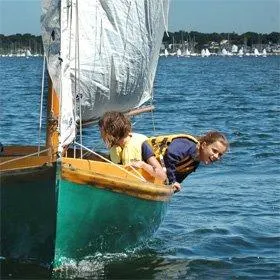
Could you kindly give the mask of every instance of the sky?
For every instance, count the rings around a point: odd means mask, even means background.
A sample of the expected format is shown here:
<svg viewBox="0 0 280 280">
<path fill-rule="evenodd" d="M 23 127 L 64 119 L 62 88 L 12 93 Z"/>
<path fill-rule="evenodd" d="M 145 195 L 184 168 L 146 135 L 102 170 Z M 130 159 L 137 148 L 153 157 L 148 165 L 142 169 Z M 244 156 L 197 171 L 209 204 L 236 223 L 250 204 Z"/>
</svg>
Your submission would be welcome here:
<svg viewBox="0 0 280 280">
<path fill-rule="evenodd" d="M 280 0 L 170 0 L 168 27 L 168 31 L 172 32 L 181 30 L 188 31 L 195 31 L 203 33 L 230 33 L 234 32 L 238 34 L 242 34 L 249 31 L 259 33 L 263 33 L 280 32 Z M 30 33 L 36 35 L 40 35 L 40 15 L 41 9 L 40 4 L 40 0 L 0 0 L 0 34 L 9 35 L 20 33 Z"/>
</svg>

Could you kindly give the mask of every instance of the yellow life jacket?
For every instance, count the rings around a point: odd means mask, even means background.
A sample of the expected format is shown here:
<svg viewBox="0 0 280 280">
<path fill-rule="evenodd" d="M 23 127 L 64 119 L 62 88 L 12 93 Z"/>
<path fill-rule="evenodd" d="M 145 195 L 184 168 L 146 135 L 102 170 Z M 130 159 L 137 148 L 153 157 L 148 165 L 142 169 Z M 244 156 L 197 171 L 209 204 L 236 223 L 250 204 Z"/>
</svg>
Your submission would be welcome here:
<svg viewBox="0 0 280 280">
<path fill-rule="evenodd" d="M 179 138 L 188 138 L 186 139 L 193 141 L 196 145 L 199 141 L 194 136 L 186 134 L 176 134 L 172 135 L 164 135 L 153 137 L 149 137 L 146 141 L 152 148 L 155 155 L 155 156 L 160 163 L 163 164 L 162 159 L 162 158 L 166 152 L 167 149 L 169 145 L 174 139 Z"/>
<path fill-rule="evenodd" d="M 130 162 L 135 160 L 138 161 L 142 160 L 142 145 L 145 140 L 148 138 L 144 135 L 136 133 L 132 133 L 130 138 L 123 148 L 119 146 L 113 146 L 110 150 L 110 158 L 112 162 L 125 165 L 130 163 Z"/>
</svg>

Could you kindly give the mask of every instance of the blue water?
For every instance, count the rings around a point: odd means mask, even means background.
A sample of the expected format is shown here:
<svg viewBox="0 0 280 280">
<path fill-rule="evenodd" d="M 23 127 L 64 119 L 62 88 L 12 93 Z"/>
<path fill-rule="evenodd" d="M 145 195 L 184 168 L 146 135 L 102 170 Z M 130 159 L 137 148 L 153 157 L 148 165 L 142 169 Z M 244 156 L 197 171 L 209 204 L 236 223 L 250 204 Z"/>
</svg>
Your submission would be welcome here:
<svg viewBox="0 0 280 280">
<path fill-rule="evenodd" d="M 165 133 L 187 132 L 197 135 L 213 129 L 224 132 L 230 140 L 230 150 L 219 163 L 207 167 L 201 166 L 184 181 L 182 191 L 174 196 L 169 206 L 166 218 L 155 236 L 146 245 L 133 251 L 109 255 L 93 254 L 80 263 L 71 262 L 64 270 L 53 275 L 57 279 L 270 279 L 280 279 L 280 273 L 280 136 L 279 98 L 280 94 L 280 57 L 270 56 L 266 58 L 260 57 L 243 57 L 178 58 L 172 57 L 160 58 L 154 88 L 156 110 L 153 115 L 145 114 L 134 119 L 134 130 L 149 135 Z M 0 58 L 0 102 L 1 106 L 0 137 L 2 143 L 34 144 L 38 143 L 38 123 L 42 70 L 42 58 Z M 12 268 L 9 279 L 29 277 L 40 279 L 46 278 L 49 274 L 42 268 L 36 268 L 26 263 L 7 265 Z M 93 126 L 85 132 L 84 141 L 90 148 L 103 147 Z"/>
</svg>

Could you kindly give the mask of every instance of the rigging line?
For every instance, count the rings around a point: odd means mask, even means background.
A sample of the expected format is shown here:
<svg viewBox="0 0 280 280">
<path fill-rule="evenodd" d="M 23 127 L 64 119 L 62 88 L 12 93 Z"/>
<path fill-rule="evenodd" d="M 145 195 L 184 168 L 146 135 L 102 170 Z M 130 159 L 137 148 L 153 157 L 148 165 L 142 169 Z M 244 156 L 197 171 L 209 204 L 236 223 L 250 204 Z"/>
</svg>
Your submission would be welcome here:
<svg viewBox="0 0 280 280">
<path fill-rule="evenodd" d="M 80 125 L 80 139 L 81 149 L 82 149 L 83 145 L 82 136 L 83 136 L 82 129 L 82 106 L 81 102 L 82 98 L 81 94 L 80 77 L 80 59 L 79 55 L 80 51 L 79 46 L 79 10 L 78 3 L 79 1 L 77 0 L 76 3 L 76 34 L 75 51 L 76 53 L 75 58 L 77 58 L 78 70 L 78 85 L 79 103 L 79 115 L 80 121 L 79 119 Z M 83 158 L 83 154 L 81 150 L 80 157 Z"/>
<path fill-rule="evenodd" d="M 45 76 L 45 69 L 46 57 L 44 53 L 43 66 L 42 80 L 41 85 L 41 92 L 40 109 L 39 125 L 38 138 L 38 156 L 40 152 L 40 143 L 41 137 L 42 123 L 42 119 L 43 103 L 44 88 Z"/>
<path fill-rule="evenodd" d="M 119 165 L 114 163 L 101 155 L 92 150 L 91 150 L 77 142 L 75 142 L 73 143 L 88 151 L 99 157 L 105 161 L 113 165 L 130 175 L 136 178 L 141 180 L 142 181 L 146 182 L 145 178 L 138 172 L 135 168 L 131 167 L 137 174 L 137 175 L 134 174 Z M 137 176 L 138 175 L 140 176 Z"/>
<path fill-rule="evenodd" d="M 161 3 L 162 14 L 164 23 L 165 31 L 168 37 L 169 37 L 168 30 L 168 23 L 166 19 L 168 19 L 165 17 L 164 10 L 163 4 L 164 6 L 163 1 L 165 0 L 162 0 Z M 169 3 L 167 3 L 168 7 L 168 11 L 169 9 Z"/>
<path fill-rule="evenodd" d="M 59 134 L 59 138 L 58 145 L 59 149 L 61 145 L 61 124 L 62 106 L 62 97 L 64 89 L 63 85 L 62 84 L 62 79 L 64 79 L 64 71 L 63 66 L 64 68 L 65 61 L 63 61 L 64 57 L 64 53 L 62 53 L 62 45 L 60 45 L 60 50 L 58 59 L 59 59 L 60 72 L 59 85 L 59 110 L 57 118 L 57 127 Z M 60 44 L 63 44 L 61 43 L 63 40 L 65 35 L 63 33 L 65 32 L 59 31 L 61 32 L 60 37 L 61 35 L 60 42 L 61 40 Z M 53 100 L 54 98 L 52 96 L 52 104 L 51 108 L 53 108 Z M 63 4 L 65 5 L 64 2 Z M 62 58 L 63 55 L 63 59 Z M 62 3 L 61 4 L 62 6 Z M 62 7 L 61 8 L 62 10 Z M 64 45 L 63 46 L 64 48 Z"/>
<path fill-rule="evenodd" d="M 47 59 L 47 63 L 50 59 L 51 51 L 51 40 L 54 41 L 55 39 L 55 32 L 53 29 L 52 31 L 49 38 L 47 53 L 46 52 Z M 53 114 L 53 98 L 51 98 L 51 102 L 50 106 L 51 110 L 50 108 L 50 113 Z M 51 76 L 48 70 L 48 75 L 49 79 L 48 80 L 48 85 L 51 79 Z"/>
<path fill-rule="evenodd" d="M 156 132 L 155 122 L 155 119 L 153 110 L 151 111 L 152 117 L 152 125 L 154 136 Z M 150 102 L 151 104 L 152 107 L 153 105 L 153 97 Z"/>
<path fill-rule="evenodd" d="M 40 152 L 36 152 L 28 155 L 16 158 L 0 163 L 0 166 L 5 164 L 8 163 L 19 160 L 29 157 L 36 155 L 40 156 L 38 155 L 40 154 L 50 150 L 50 148 L 47 149 L 41 150 Z"/>
<path fill-rule="evenodd" d="M 69 62 L 71 58 L 72 42 L 71 38 L 72 32 L 72 31 L 73 7 L 74 4 L 73 4 L 72 0 L 71 1 L 71 5 L 68 6 L 68 7 L 70 10 L 70 21 L 69 19 L 70 24 L 68 23 L 70 27 L 69 28 L 70 39 L 69 42 L 69 60 Z M 75 76 L 74 83 L 74 92 L 75 96 L 74 101 L 74 111 L 73 118 L 74 116 L 74 121 L 76 124 L 76 116 L 75 112 L 76 104 L 76 68 L 75 66 L 75 71 L 74 78 Z M 76 147 L 74 144 L 74 158 L 76 158 Z M 72 83 L 71 85 L 71 92 L 72 90 Z"/>
</svg>

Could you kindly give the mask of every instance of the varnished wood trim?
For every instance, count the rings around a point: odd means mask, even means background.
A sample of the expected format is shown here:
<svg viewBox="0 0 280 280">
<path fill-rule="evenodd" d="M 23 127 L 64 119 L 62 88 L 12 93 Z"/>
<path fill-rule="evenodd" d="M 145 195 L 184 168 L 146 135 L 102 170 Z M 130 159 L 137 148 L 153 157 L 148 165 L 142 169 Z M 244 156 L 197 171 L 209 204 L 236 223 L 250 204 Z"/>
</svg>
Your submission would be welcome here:
<svg viewBox="0 0 280 280">
<path fill-rule="evenodd" d="M 91 160 L 71 159 L 63 159 L 62 163 L 62 178 L 78 184 L 85 184 L 94 187 L 102 188 L 140 198 L 155 201 L 168 201 L 171 197 L 173 193 L 172 189 L 168 186 L 161 184 L 157 184 L 148 182 L 144 182 L 139 179 L 139 180 L 133 176 L 128 174 L 117 167 L 107 163 L 90 161 Z"/>
<path fill-rule="evenodd" d="M 59 104 L 59 97 L 56 91 L 54 90 L 52 82 L 49 76 L 48 102 L 47 111 L 47 121 L 46 142 L 46 147 L 50 149 L 49 154 L 52 158 L 54 160 L 56 159 L 58 147 L 59 139 L 58 126 L 60 105 Z"/>
<path fill-rule="evenodd" d="M 3 148 L 3 152 L 0 156 L 0 160 L 2 157 L 23 156 L 35 153 L 38 151 L 38 146 L 24 146 L 14 145 L 10 145 L 8 146 L 4 146 Z M 41 146 L 40 149 L 40 151 L 45 150 L 46 148 Z M 41 153 L 40 155 L 47 155 L 47 152 L 43 152 L 45 153 Z"/>
<path fill-rule="evenodd" d="M 51 163 L 51 157 L 47 156 L 41 156 L 37 157 L 38 156 L 34 157 L 21 158 L 11 157 L 0 157 L 0 164 L 1 162 L 0 169 L 1 173 L 2 171 L 15 170 L 25 168 L 31 168 L 41 166 L 46 164 Z M 13 160 L 16 159 L 15 161 Z M 14 161 L 9 161 L 12 160 Z"/>
</svg>

